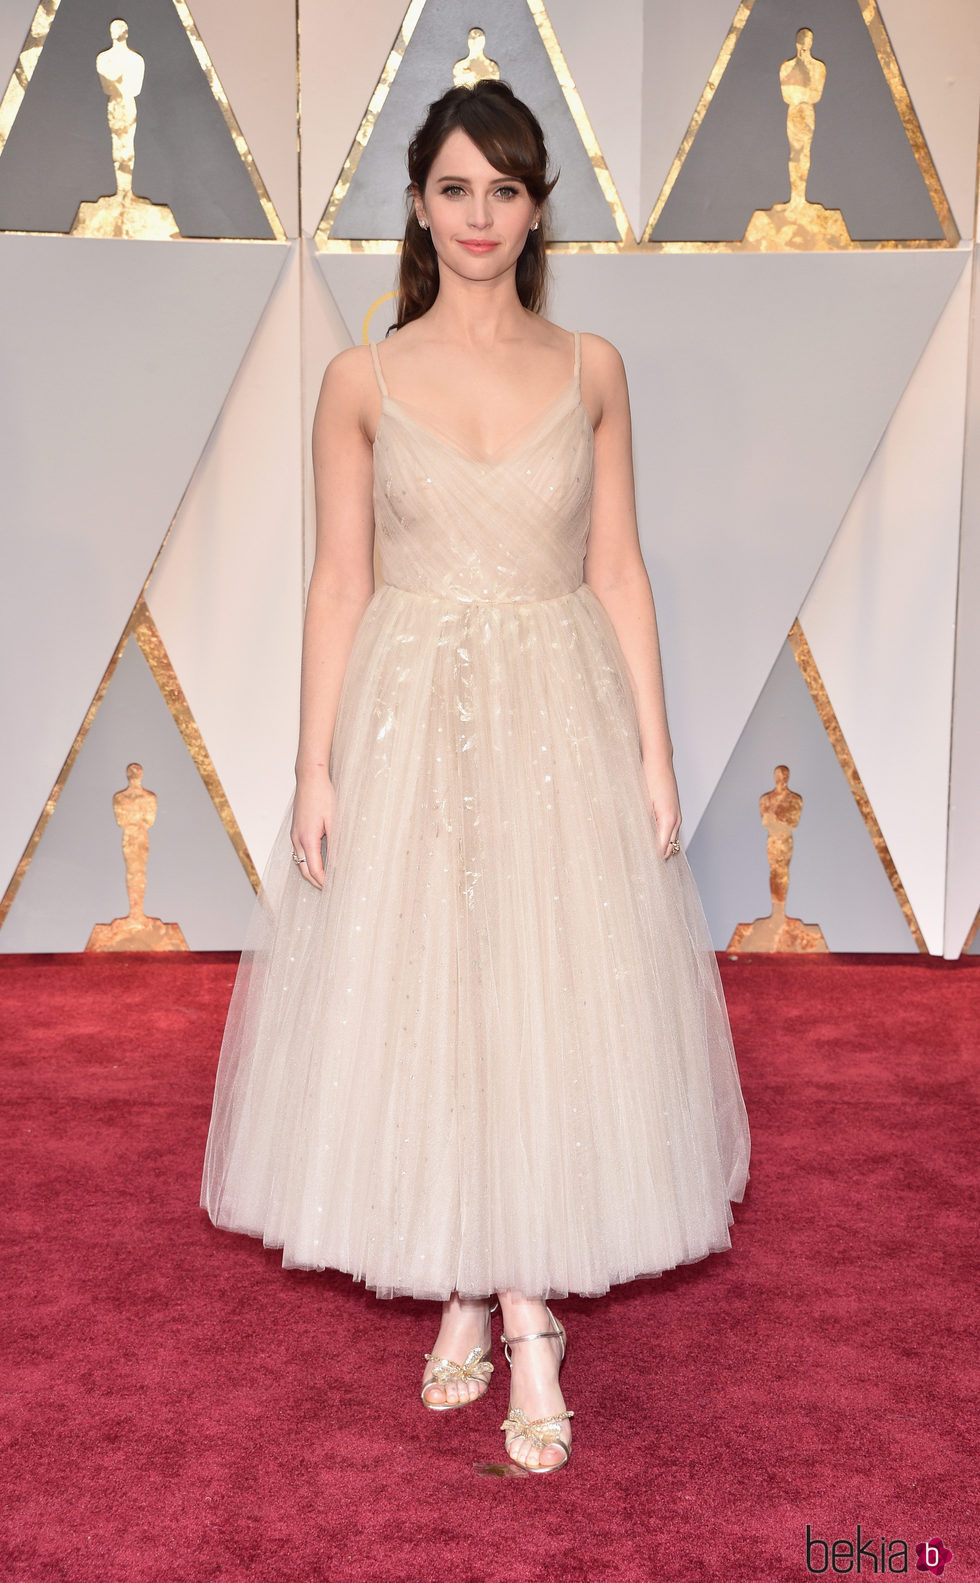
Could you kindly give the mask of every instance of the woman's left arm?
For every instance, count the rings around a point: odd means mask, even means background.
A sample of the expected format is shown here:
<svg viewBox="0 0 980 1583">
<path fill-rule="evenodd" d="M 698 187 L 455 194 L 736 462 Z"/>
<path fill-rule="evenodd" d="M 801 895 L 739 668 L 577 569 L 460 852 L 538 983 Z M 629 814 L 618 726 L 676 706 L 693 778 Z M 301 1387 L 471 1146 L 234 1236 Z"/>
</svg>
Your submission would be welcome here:
<svg viewBox="0 0 980 1583">
<path fill-rule="evenodd" d="M 662 854 L 668 857 L 679 832 L 681 817 L 665 703 L 655 605 L 639 542 L 636 514 L 630 409 L 625 369 L 619 351 L 602 337 L 588 335 L 588 376 L 583 378 L 583 397 L 591 414 L 599 412 L 595 424 L 595 465 L 591 521 L 583 576 L 610 616 L 627 664 L 638 718 L 642 761 Z"/>
</svg>

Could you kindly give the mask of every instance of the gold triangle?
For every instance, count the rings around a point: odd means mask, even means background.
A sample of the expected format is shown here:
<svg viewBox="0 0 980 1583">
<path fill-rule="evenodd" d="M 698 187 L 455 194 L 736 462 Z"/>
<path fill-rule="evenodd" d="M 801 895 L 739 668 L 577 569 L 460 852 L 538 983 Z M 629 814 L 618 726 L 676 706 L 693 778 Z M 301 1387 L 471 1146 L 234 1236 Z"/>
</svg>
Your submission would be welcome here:
<svg viewBox="0 0 980 1583">
<path fill-rule="evenodd" d="M 332 238 L 332 231 L 340 205 L 349 190 L 362 154 L 369 141 L 427 0 L 411 0 L 315 234 L 316 250 L 335 253 L 390 254 L 399 252 L 401 239 L 352 239 Z M 564 98 L 614 220 L 620 241 L 548 243 L 548 253 L 602 253 L 636 249 L 632 228 L 547 13 L 544 0 L 527 0 L 527 5 L 540 36 Z"/>
<path fill-rule="evenodd" d="M 286 234 L 206 48 L 197 29 L 186 0 L 171 0 L 175 10 L 222 115 L 240 158 L 245 167 L 276 242 L 287 242 Z M 16 65 L 0 104 L 0 157 L 3 152 L 12 127 L 22 104 L 62 0 L 40 0 Z"/>
<path fill-rule="evenodd" d="M 919 926 L 836 715 L 813 655 L 800 623 L 797 619 L 788 636 L 788 641 L 831 745 L 848 782 L 851 792 L 919 951 L 928 956 L 929 949 Z"/>
<path fill-rule="evenodd" d="M 101 705 L 129 640 L 135 638 L 247 876 L 254 890 L 258 893 L 260 880 L 241 831 L 200 731 L 144 597 L 144 585 L 83 720 L 15 871 L 0 901 L 0 929 L 4 923 L 50 820 L 90 728 Z"/>
<path fill-rule="evenodd" d="M 946 196 L 930 154 L 878 7 L 877 0 L 855 0 L 859 7 L 895 105 L 944 234 L 944 241 L 884 240 L 861 242 L 850 239 L 834 246 L 842 250 L 884 250 L 956 247 L 960 237 Z M 688 155 L 753 8 L 756 0 L 742 0 L 711 72 L 693 116 L 640 240 L 642 248 L 668 253 L 707 253 L 753 251 L 757 250 L 743 241 L 704 242 L 656 242 L 652 234 Z"/>
</svg>

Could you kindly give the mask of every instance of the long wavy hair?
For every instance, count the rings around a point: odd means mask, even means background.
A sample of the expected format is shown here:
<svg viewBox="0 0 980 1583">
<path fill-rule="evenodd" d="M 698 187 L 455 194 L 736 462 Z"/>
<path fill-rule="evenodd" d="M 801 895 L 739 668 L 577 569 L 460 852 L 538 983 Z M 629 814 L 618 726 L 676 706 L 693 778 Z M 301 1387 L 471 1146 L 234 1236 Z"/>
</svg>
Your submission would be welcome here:
<svg viewBox="0 0 980 1583">
<path fill-rule="evenodd" d="M 406 189 L 408 213 L 400 257 L 396 329 L 426 313 L 437 297 L 439 281 L 437 258 L 429 232 L 419 226 L 412 199 L 413 187 L 423 194 L 434 160 L 447 137 L 458 128 L 465 132 L 496 171 L 523 182 L 540 211 L 538 229 L 529 231 L 516 268 L 516 287 L 521 304 L 532 312 L 543 312 L 549 280 L 547 256 L 547 200 L 559 177 L 547 178 L 547 151 L 541 126 L 530 108 L 502 80 L 482 79 L 472 87 L 456 86 L 430 105 L 425 119 L 410 141 L 407 159 L 410 181 Z"/>
</svg>

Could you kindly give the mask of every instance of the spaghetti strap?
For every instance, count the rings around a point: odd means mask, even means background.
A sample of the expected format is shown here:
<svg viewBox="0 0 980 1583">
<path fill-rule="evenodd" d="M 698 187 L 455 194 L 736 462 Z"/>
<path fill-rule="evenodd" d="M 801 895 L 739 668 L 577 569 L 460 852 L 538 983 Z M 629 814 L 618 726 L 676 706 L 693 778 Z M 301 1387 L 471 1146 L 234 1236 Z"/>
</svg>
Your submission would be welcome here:
<svg viewBox="0 0 980 1583">
<path fill-rule="evenodd" d="M 574 357 L 573 380 L 576 386 L 580 388 L 581 376 L 581 336 L 580 331 L 574 330 Z"/>
<path fill-rule="evenodd" d="M 381 368 L 376 342 L 370 342 L 370 347 L 372 359 L 377 379 L 382 396 L 387 397 L 388 393 L 386 383 Z"/>
</svg>

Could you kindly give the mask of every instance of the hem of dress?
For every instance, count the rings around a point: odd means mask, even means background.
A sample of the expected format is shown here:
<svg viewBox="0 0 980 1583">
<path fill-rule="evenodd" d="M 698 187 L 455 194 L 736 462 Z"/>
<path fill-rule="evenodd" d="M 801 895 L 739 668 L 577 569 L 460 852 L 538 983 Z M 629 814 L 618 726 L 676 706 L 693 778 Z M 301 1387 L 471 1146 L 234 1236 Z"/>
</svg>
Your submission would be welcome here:
<svg viewBox="0 0 980 1583">
<path fill-rule="evenodd" d="M 456 1285 L 449 1290 L 421 1289 L 417 1286 L 393 1285 L 350 1268 L 347 1264 L 327 1261 L 314 1263 L 288 1259 L 283 1251 L 282 1268 L 320 1274 L 327 1272 L 343 1274 L 374 1292 L 379 1300 L 406 1299 L 445 1302 L 455 1294 L 466 1300 L 481 1300 L 498 1291 L 513 1289 L 516 1283 L 505 1281 L 484 1291 L 464 1291 Z M 713 1242 L 702 1251 L 670 1261 L 655 1269 L 637 1268 L 628 1273 L 618 1273 L 608 1276 L 605 1285 L 583 1287 L 575 1286 L 551 1286 L 537 1293 L 523 1292 L 526 1298 L 548 1302 L 573 1296 L 592 1299 L 606 1296 L 612 1287 L 643 1279 L 656 1279 L 676 1268 L 699 1262 L 717 1253 L 733 1251 L 731 1239 L 727 1234 L 723 1241 Z M 201 1206 L 215 1229 L 260 1240 L 268 1251 L 284 1250 L 284 1239 L 268 1239 L 262 1231 L 214 1220 L 205 1206 Z M 729 1208 L 728 1225 L 735 1222 Z"/>
</svg>

